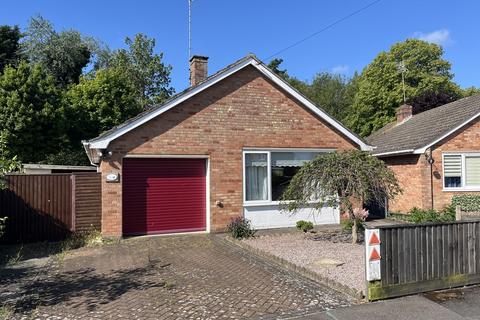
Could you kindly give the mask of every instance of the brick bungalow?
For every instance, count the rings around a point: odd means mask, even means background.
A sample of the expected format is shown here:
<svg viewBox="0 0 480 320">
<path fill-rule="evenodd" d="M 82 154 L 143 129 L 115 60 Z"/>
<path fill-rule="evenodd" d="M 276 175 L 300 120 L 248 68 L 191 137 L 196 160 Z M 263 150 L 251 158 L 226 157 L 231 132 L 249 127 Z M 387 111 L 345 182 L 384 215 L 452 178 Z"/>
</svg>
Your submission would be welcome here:
<svg viewBox="0 0 480 320">
<path fill-rule="evenodd" d="M 102 234 L 113 236 L 181 232 L 212 232 L 224 230 L 231 218 L 245 215 L 256 228 L 291 227 L 299 219 L 310 220 L 316 223 L 339 223 L 339 210 L 326 207 L 319 211 L 308 208 L 294 216 L 279 211 L 278 199 L 286 185 L 301 165 L 319 153 L 356 148 L 364 150 L 372 150 L 367 144 L 289 85 L 251 54 L 207 78 L 207 57 L 193 56 L 190 61 L 190 87 L 162 104 L 155 107 L 83 144 L 91 161 L 102 174 Z"/>
<path fill-rule="evenodd" d="M 442 209 L 445 205 L 450 204 L 453 194 L 480 192 L 480 95 L 474 95 L 412 116 L 412 106 L 404 105 L 397 109 L 397 120 L 371 135 L 366 139 L 368 143 L 374 146 L 373 154 L 382 159 L 395 173 L 404 191 L 402 194 L 388 204 L 388 211 L 393 212 L 408 212 L 412 207 Z"/>
</svg>

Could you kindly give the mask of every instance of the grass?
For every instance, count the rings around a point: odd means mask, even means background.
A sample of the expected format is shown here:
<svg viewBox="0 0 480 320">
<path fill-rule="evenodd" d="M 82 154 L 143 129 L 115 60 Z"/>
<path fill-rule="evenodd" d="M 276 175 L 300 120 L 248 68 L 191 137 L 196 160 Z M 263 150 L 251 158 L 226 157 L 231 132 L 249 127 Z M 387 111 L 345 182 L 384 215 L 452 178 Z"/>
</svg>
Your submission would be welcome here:
<svg viewBox="0 0 480 320">
<path fill-rule="evenodd" d="M 14 312 L 14 311 L 13 307 L 6 305 L 4 306 L 0 306 L 0 320 L 9 319 L 13 316 Z"/>
<path fill-rule="evenodd" d="M 93 247 L 108 244 L 112 244 L 117 242 L 120 240 L 104 239 L 99 231 L 91 231 L 89 232 L 81 232 L 73 234 L 64 240 L 59 242 L 41 242 L 24 244 L 0 246 L 0 267 L 5 266 L 9 267 L 17 264 L 21 261 L 36 258 L 43 258 L 52 256 L 56 256 L 58 260 L 62 260 L 67 256 L 70 251 L 84 247 Z"/>
</svg>

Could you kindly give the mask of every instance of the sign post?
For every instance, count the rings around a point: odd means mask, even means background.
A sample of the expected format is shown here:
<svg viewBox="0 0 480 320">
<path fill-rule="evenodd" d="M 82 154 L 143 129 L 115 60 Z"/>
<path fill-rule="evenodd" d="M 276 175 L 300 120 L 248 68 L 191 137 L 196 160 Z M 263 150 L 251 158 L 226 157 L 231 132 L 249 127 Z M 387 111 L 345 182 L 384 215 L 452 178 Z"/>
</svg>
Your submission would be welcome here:
<svg viewBox="0 0 480 320">
<path fill-rule="evenodd" d="M 379 229 L 365 229 L 365 237 L 366 259 L 366 279 L 368 282 L 372 281 L 381 280 L 381 261 L 380 248 L 381 242 Z"/>
</svg>

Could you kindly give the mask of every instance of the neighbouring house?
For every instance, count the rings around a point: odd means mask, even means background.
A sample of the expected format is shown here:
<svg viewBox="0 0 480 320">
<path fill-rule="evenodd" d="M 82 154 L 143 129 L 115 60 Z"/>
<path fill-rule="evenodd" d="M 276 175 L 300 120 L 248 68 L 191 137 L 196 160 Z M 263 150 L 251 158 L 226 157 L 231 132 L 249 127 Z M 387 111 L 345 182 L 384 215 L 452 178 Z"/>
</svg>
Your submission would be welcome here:
<svg viewBox="0 0 480 320">
<path fill-rule="evenodd" d="M 29 175 L 38 174 L 46 174 L 65 173 L 88 172 L 96 172 L 97 168 L 94 166 L 82 166 L 60 165 L 34 164 L 22 164 L 22 168 L 21 172 L 25 174 L 31 174 Z"/>
<path fill-rule="evenodd" d="M 251 220 L 254 228 L 268 228 L 292 226 L 300 219 L 310 220 L 317 224 L 339 222 L 339 209 L 326 207 L 319 211 L 307 207 L 294 216 L 279 211 L 279 197 L 293 176 L 304 163 L 320 153 L 354 148 L 372 150 L 367 144 L 337 121 L 298 92 L 251 54 L 210 76 L 206 76 L 208 57 L 195 56 L 190 59 L 190 87 L 162 104 L 154 107 L 92 140 L 84 142 L 85 149 L 92 163 L 98 166 L 102 176 L 102 234 L 112 236 L 199 231 L 208 232 L 223 231 L 231 219 L 242 215 Z"/>
<path fill-rule="evenodd" d="M 397 120 L 374 133 L 366 139 L 368 143 L 374 146 L 373 154 L 383 160 L 395 172 L 404 193 L 388 203 L 388 211 L 407 213 L 412 207 L 442 209 L 445 205 L 450 204 L 453 195 L 463 193 L 475 193 L 480 191 L 480 95 L 474 95 L 412 116 L 412 106 L 404 105 L 397 109 Z"/>
</svg>

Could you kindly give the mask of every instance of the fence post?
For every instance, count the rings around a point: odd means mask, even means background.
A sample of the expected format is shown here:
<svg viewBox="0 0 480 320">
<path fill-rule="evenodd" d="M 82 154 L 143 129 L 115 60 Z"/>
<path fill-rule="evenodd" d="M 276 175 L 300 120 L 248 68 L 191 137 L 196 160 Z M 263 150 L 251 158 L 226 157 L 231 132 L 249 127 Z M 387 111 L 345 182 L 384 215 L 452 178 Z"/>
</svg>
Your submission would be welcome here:
<svg viewBox="0 0 480 320">
<path fill-rule="evenodd" d="M 461 221 L 462 217 L 461 207 L 458 204 L 455 208 L 455 215 L 456 221 Z"/>
<path fill-rule="evenodd" d="M 72 173 L 70 177 L 71 183 L 71 220 L 72 218 L 71 225 L 71 231 L 74 232 L 76 231 L 76 205 L 75 207 L 76 199 L 76 181 L 74 173 L 73 175 Z"/>
</svg>

